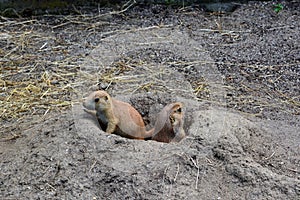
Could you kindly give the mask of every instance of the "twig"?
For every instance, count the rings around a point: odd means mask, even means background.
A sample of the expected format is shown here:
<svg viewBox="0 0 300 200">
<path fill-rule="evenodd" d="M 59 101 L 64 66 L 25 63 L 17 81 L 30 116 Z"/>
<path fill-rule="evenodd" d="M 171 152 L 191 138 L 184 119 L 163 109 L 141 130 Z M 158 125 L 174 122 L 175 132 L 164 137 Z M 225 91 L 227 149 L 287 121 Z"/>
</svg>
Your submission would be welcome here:
<svg viewBox="0 0 300 200">
<path fill-rule="evenodd" d="M 73 6 L 74 10 L 81 16 L 81 21 L 72 19 L 70 19 L 64 18 L 69 21 L 66 22 L 52 27 L 50 28 L 55 29 L 56 29 L 67 25 L 72 23 L 75 24 L 84 24 L 88 26 L 94 25 L 96 24 L 89 21 L 93 21 L 91 20 L 96 19 L 111 15 L 118 15 L 125 12 L 134 5 L 136 4 L 136 1 L 134 0 L 129 0 L 123 7 L 125 8 L 119 11 L 113 11 L 108 13 L 102 14 L 95 16 L 90 17 L 86 17 L 77 9 Z M 97 22 L 96 25 L 98 25 Z"/>
<path fill-rule="evenodd" d="M 194 165 L 197 169 L 197 174 L 196 178 L 195 189 L 199 188 L 198 187 L 199 176 L 200 172 L 200 168 L 198 163 L 198 159 L 196 159 L 196 161 L 190 156 L 188 154 L 188 156 Z"/>
<path fill-rule="evenodd" d="M 296 169 L 287 168 L 287 169 L 296 173 L 298 173 L 300 172 Z"/>
<path fill-rule="evenodd" d="M 268 157 L 264 158 L 264 160 L 269 160 L 270 159 L 274 156 L 275 152 L 275 151 Z"/>
<path fill-rule="evenodd" d="M 97 160 L 95 160 L 93 164 L 91 166 L 89 170 L 89 172 L 90 174 L 92 169 L 93 169 L 97 162 Z"/>
<path fill-rule="evenodd" d="M 53 191 L 57 191 L 55 190 L 57 189 L 48 183 L 45 184 L 52 189 Z"/>
<path fill-rule="evenodd" d="M 200 171 L 199 166 L 197 169 L 197 175 L 195 187 L 197 190 L 198 186 L 198 183 Z M 197 163 L 198 165 L 198 161 L 197 159 Z"/>
<path fill-rule="evenodd" d="M 16 134 L 13 135 L 5 138 L 1 138 L 0 141 L 0 142 L 4 142 L 17 139 L 17 138 L 21 137 L 21 134 L 16 135 Z"/>
<path fill-rule="evenodd" d="M 179 167 L 180 167 L 178 163 L 177 167 L 177 171 L 176 174 L 174 178 L 174 181 L 175 183 L 179 172 Z"/>
</svg>

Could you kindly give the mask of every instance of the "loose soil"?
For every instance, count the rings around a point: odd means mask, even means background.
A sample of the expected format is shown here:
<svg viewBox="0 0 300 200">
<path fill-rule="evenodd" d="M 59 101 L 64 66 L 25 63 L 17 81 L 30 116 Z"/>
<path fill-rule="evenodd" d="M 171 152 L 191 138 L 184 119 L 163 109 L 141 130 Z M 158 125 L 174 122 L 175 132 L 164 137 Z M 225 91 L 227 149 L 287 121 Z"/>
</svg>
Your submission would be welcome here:
<svg viewBox="0 0 300 200">
<path fill-rule="evenodd" d="M 174 7 L 158 5 L 133 7 L 120 11 L 114 11 L 109 8 L 91 8 L 77 9 L 78 15 L 58 16 L 48 15 L 17 19 L 0 18 L 1 89 L 0 98 L 1 105 L 0 156 L 0 199 L 300 199 L 300 47 L 300 4 L 296 1 L 282 2 L 284 8 L 277 14 L 274 10 L 274 2 L 253 2 L 239 6 L 233 13 L 207 13 L 197 7 Z M 130 103 L 141 113 L 148 128 L 153 126 L 157 114 L 162 107 L 170 102 L 181 101 L 185 106 L 185 130 L 188 136 L 179 143 L 166 144 L 153 141 L 132 140 L 108 134 L 100 130 L 96 120 L 82 111 L 80 99 L 95 89 L 106 89 L 114 97 Z"/>
</svg>

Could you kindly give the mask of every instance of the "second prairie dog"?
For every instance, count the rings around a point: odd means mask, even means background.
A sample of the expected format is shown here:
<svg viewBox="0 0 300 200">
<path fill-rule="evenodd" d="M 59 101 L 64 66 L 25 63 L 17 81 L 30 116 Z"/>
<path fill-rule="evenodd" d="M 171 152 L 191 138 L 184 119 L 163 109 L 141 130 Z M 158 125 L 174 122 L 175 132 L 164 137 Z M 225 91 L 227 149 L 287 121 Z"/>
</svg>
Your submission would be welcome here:
<svg viewBox="0 0 300 200">
<path fill-rule="evenodd" d="M 149 131 L 146 131 L 145 125 L 141 116 L 136 109 L 129 104 L 115 99 L 110 96 L 107 92 L 99 90 L 91 93 L 83 102 L 84 110 L 89 113 L 96 116 L 101 127 L 104 132 L 110 133 L 114 133 L 124 137 L 136 139 L 140 139 L 151 138 L 153 133 L 153 129 Z"/>
<path fill-rule="evenodd" d="M 179 102 L 175 102 L 177 103 L 173 103 L 166 105 L 158 115 L 154 128 L 153 135 L 151 139 L 156 141 L 169 143 L 170 142 L 178 142 L 182 140 L 185 136 L 185 132 L 183 128 L 184 119 L 183 104 Z"/>
</svg>

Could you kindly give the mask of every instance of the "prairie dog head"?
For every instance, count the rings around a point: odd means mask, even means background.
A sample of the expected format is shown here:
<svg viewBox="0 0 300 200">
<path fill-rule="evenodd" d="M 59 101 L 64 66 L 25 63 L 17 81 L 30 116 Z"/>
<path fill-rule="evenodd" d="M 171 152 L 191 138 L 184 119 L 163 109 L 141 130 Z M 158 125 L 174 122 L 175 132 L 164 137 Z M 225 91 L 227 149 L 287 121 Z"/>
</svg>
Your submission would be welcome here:
<svg viewBox="0 0 300 200">
<path fill-rule="evenodd" d="M 179 102 L 175 102 L 177 103 L 173 103 L 166 105 L 158 115 L 155 125 L 155 132 L 158 133 L 163 129 L 166 128 L 171 130 L 172 129 L 177 126 L 180 126 L 183 122 L 183 114 L 184 116 L 183 109 L 183 104 Z"/>
<path fill-rule="evenodd" d="M 111 98 L 107 92 L 99 90 L 99 91 L 92 92 L 89 96 L 84 99 L 83 105 L 86 109 L 91 110 L 96 110 L 101 109 L 99 110 L 104 110 L 110 107 L 111 107 Z"/>
<path fill-rule="evenodd" d="M 183 109 L 182 111 L 183 104 L 179 102 L 177 102 L 170 105 L 172 106 L 169 111 L 170 112 L 169 115 L 169 119 L 170 123 L 172 126 L 173 127 L 179 125 L 181 122 L 182 124 L 183 117 L 184 113 L 183 115 Z"/>
<path fill-rule="evenodd" d="M 158 115 L 158 117 L 155 124 L 154 132 L 152 138 L 152 140 L 156 140 L 156 141 L 169 143 L 170 142 L 178 142 L 182 140 L 185 136 L 185 132 L 183 128 L 184 119 L 183 104 L 179 102 L 177 102 L 166 105 Z"/>
</svg>

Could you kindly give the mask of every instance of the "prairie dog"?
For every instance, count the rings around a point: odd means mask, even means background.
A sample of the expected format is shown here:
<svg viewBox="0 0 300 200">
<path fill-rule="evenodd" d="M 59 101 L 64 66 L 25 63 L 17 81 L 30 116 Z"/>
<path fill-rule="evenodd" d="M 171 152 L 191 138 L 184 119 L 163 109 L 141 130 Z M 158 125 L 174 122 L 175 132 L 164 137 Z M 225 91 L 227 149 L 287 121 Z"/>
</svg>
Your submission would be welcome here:
<svg viewBox="0 0 300 200">
<path fill-rule="evenodd" d="M 173 103 L 166 105 L 158 115 L 154 128 L 153 135 L 151 139 L 156 141 L 168 143 L 171 142 L 178 142 L 182 140 L 185 136 L 186 135 L 184 129 L 183 130 L 184 119 L 183 104 L 179 102 L 175 102 L 177 103 Z"/>
<path fill-rule="evenodd" d="M 146 131 L 145 125 L 143 120 L 141 116 L 136 109 L 129 104 L 115 99 L 110 96 L 107 92 L 99 90 L 91 93 L 85 100 L 83 103 L 84 109 L 87 112 L 97 117 L 97 118 L 102 130 L 108 133 L 113 133 L 125 137 L 135 139 L 143 139 L 151 137 L 154 129 L 149 130 L 151 131 Z"/>
<path fill-rule="evenodd" d="M 136 139 L 154 140 L 159 142 L 163 142 L 167 143 L 172 142 L 178 142 L 185 137 L 185 132 L 183 129 L 183 120 L 184 114 L 182 110 L 183 105 L 179 102 L 173 103 L 166 105 L 158 115 L 154 128 L 148 131 L 146 131 L 145 125 L 141 116 L 136 109 L 129 104 L 125 102 L 120 101 L 113 98 L 105 91 L 100 90 L 91 93 L 83 102 L 84 109 L 86 112 L 96 116 L 102 130 L 108 133 L 113 133 L 127 138 Z"/>
</svg>

